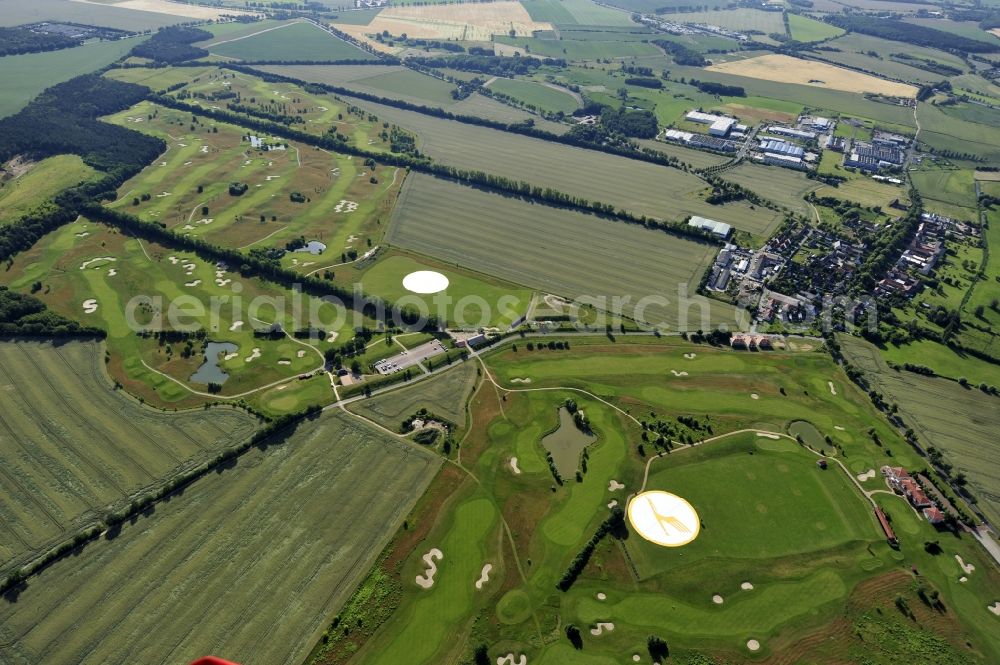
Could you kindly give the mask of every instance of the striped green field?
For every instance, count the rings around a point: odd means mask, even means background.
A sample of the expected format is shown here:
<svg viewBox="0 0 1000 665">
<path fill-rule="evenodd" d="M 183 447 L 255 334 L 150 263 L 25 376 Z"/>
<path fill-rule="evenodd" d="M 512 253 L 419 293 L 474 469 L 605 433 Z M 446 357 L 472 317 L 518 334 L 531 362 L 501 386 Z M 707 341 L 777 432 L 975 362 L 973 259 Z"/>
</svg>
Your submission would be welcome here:
<svg viewBox="0 0 1000 665">
<path fill-rule="evenodd" d="M 83 163 L 82 159 L 74 155 L 61 155 L 44 159 L 31 165 L 24 174 L 10 178 L 0 178 L 0 226 L 15 220 L 67 188 L 91 179 L 95 175 L 95 171 Z"/>
<path fill-rule="evenodd" d="M 207 47 L 212 54 L 240 60 L 278 60 L 285 61 L 308 60 L 339 60 L 343 59 L 374 60 L 375 56 L 323 30 L 312 23 L 299 22 L 286 24 L 241 37 L 232 37 L 215 40 L 213 44 Z"/>
<path fill-rule="evenodd" d="M 204 462 L 222 450 L 248 438 L 256 428 L 256 420 L 242 411 L 226 408 L 170 414 L 148 408 L 114 390 L 104 370 L 104 345 L 96 342 L 42 343 L 0 341 L 0 491 L 6 498 L 0 505 L 0 569 L 6 571 L 101 519 L 109 509 L 122 510 L 137 493 L 156 488 L 173 475 Z"/>
<path fill-rule="evenodd" d="M 705 328 L 724 320 L 732 323 L 735 313 L 731 307 L 693 295 L 704 271 L 714 258 L 717 248 L 631 225 L 491 194 L 421 174 L 410 174 L 386 236 L 389 243 L 506 280 L 570 298 L 593 298 L 602 303 L 600 309 L 613 309 L 613 297 L 630 297 L 621 308 L 631 316 L 639 299 L 649 296 L 666 297 L 670 304 L 651 302 L 642 317 L 670 328 L 682 325 L 684 329 Z M 691 296 L 690 307 L 679 304 L 679 288 Z"/>
<path fill-rule="evenodd" d="M 199 479 L 112 538 L 86 545 L 80 555 L 60 560 L 30 580 L 15 602 L 0 606 L 0 660 L 8 663 L 89 664 L 173 664 L 211 653 L 242 663 L 302 663 L 329 621 L 364 575 L 432 478 L 440 463 L 437 457 L 337 411 L 310 420 L 241 456 L 232 466 Z"/>
</svg>

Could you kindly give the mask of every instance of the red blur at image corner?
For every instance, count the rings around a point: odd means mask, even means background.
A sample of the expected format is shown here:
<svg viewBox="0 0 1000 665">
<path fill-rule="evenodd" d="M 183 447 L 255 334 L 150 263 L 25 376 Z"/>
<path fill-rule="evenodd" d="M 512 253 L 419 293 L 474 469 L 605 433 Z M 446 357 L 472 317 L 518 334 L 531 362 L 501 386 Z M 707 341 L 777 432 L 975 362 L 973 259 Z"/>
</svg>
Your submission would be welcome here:
<svg viewBox="0 0 1000 665">
<path fill-rule="evenodd" d="M 212 656 L 206 656 L 195 660 L 189 665 L 238 665 L 240 664 L 220 658 Z"/>
</svg>

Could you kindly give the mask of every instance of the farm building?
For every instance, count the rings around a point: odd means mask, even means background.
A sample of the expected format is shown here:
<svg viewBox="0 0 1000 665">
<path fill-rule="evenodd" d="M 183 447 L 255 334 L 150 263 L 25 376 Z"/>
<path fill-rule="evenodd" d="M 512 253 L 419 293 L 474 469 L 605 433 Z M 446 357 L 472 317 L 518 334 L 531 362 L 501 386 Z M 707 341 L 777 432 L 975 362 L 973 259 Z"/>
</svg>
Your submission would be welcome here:
<svg viewBox="0 0 1000 665">
<path fill-rule="evenodd" d="M 888 543 L 894 546 L 898 544 L 898 540 L 883 511 L 879 508 L 875 506 L 874 511 L 880 525 L 885 533 Z"/>
<path fill-rule="evenodd" d="M 731 230 L 731 225 L 698 216 L 692 216 L 688 222 L 689 226 L 700 228 L 724 239 L 729 237 Z"/>
</svg>

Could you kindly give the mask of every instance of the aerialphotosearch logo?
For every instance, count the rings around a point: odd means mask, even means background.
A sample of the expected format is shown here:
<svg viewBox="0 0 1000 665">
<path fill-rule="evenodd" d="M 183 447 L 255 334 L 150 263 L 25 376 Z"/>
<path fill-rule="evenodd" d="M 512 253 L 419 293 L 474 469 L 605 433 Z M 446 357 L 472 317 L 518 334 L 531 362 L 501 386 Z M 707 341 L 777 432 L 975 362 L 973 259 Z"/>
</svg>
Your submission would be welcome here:
<svg viewBox="0 0 1000 665">
<path fill-rule="evenodd" d="M 161 295 L 135 295 L 125 305 L 124 316 L 131 331 L 146 333 L 168 331 L 187 333 L 232 331 L 236 322 L 255 329 L 277 326 L 317 338 L 329 331 L 372 329 L 443 329 L 477 330 L 520 326 L 536 307 L 541 295 L 534 296 L 536 303 L 513 294 L 504 294 L 491 301 L 475 293 L 454 297 L 447 290 L 427 295 L 407 294 L 391 302 L 367 295 L 361 282 L 353 284 L 349 297 L 304 293 L 301 284 L 274 294 L 256 293 L 249 298 L 241 281 L 230 284 L 231 293 L 207 296 L 183 295 L 168 299 Z M 584 294 L 571 298 L 554 297 L 558 325 L 582 332 L 603 332 L 625 321 L 646 332 L 718 331 L 747 331 L 756 323 L 751 308 L 688 293 L 688 284 L 680 281 L 670 295 L 665 291 L 638 297 L 632 295 Z M 800 307 L 795 318 L 782 321 L 784 329 L 795 332 L 837 330 L 847 323 L 858 326 L 857 315 L 862 314 L 866 328 L 878 330 L 878 307 L 875 299 L 857 300 L 824 297 L 821 307 Z"/>
</svg>

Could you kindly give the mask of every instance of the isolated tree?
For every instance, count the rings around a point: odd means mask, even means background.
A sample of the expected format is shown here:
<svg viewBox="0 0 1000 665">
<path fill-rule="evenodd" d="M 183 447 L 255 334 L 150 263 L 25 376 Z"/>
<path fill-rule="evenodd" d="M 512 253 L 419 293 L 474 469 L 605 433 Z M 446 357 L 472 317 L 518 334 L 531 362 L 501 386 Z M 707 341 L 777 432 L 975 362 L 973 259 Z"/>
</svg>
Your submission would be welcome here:
<svg viewBox="0 0 1000 665">
<path fill-rule="evenodd" d="M 658 662 L 668 657 L 669 653 L 668 645 L 664 639 L 654 635 L 650 635 L 647 640 L 647 649 L 653 661 Z"/>
<path fill-rule="evenodd" d="M 581 633 L 578 627 L 573 624 L 566 625 L 565 632 L 567 637 L 573 646 L 578 650 L 582 649 L 583 645 Z"/>
</svg>

